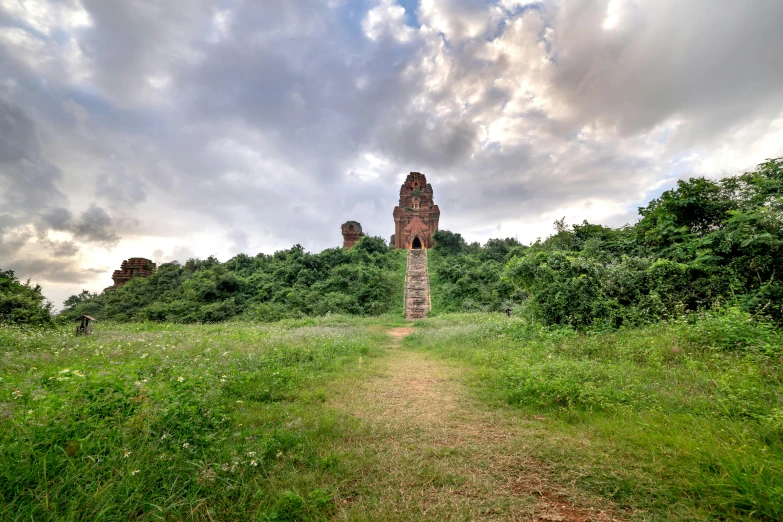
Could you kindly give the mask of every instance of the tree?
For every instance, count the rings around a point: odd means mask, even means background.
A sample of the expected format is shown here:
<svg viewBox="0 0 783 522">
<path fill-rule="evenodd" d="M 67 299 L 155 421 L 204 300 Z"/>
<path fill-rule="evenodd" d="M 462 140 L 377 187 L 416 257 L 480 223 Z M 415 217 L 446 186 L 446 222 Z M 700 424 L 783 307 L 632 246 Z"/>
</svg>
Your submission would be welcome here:
<svg viewBox="0 0 783 522">
<path fill-rule="evenodd" d="M 29 280 L 23 284 L 18 280 L 12 270 L 0 271 L 0 321 L 15 324 L 37 325 L 41 326 L 52 324 L 52 304 L 43 296 L 39 285 L 32 286 Z"/>
</svg>

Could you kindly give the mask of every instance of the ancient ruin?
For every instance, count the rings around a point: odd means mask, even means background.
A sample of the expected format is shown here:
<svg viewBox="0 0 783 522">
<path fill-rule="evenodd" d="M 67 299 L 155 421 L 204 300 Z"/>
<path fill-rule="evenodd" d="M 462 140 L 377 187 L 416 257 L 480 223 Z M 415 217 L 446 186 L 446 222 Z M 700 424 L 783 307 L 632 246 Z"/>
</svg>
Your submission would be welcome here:
<svg viewBox="0 0 783 522">
<path fill-rule="evenodd" d="M 348 221 L 341 226 L 342 235 L 344 239 L 343 246 L 344 249 L 349 249 L 364 235 L 360 224 L 356 221 Z"/>
<path fill-rule="evenodd" d="M 112 277 L 114 284 L 111 288 L 117 288 L 122 286 L 135 277 L 148 277 L 153 274 L 157 265 L 150 260 L 145 258 L 130 258 L 122 262 L 120 270 L 114 270 Z"/>
<path fill-rule="evenodd" d="M 399 205 L 395 207 L 393 214 L 395 222 L 394 247 L 404 249 L 430 249 L 433 245 L 432 235 L 438 230 L 438 223 L 440 215 L 439 207 L 433 203 L 433 191 L 431 185 L 427 183 L 425 175 L 417 172 L 411 172 L 401 187 Z"/>
</svg>

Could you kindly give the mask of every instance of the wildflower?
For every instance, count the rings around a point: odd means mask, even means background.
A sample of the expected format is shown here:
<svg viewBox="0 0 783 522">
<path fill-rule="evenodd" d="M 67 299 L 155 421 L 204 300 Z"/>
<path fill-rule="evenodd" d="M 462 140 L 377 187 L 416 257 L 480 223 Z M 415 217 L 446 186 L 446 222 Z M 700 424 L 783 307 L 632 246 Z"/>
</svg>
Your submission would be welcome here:
<svg viewBox="0 0 783 522">
<path fill-rule="evenodd" d="M 228 381 L 226 380 L 228 379 L 222 378 L 221 377 L 220 382 L 224 383 Z"/>
<path fill-rule="evenodd" d="M 146 358 L 148 355 L 148 353 L 143 353 L 141 356 L 142 359 Z"/>
<path fill-rule="evenodd" d="M 28 416 L 29 415 L 32 415 L 33 414 L 33 410 L 31 409 L 27 411 Z"/>
<path fill-rule="evenodd" d="M 256 460 L 254 459 L 255 460 L 251 460 L 250 465 L 254 467 L 257 467 L 258 464 Z"/>
<path fill-rule="evenodd" d="M 170 436 L 166 433 L 164 433 L 161 437 L 161 439 L 165 439 L 169 437 Z"/>
<path fill-rule="evenodd" d="M 135 382 L 135 386 L 141 386 L 141 382 L 137 381 Z"/>
<path fill-rule="evenodd" d="M 183 443 L 182 447 L 185 449 L 189 448 L 190 444 L 186 442 L 187 443 Z"/>
<path fill-rule="evenodd" d="M 134 470 L 131 472 L 133 477 L 134 474 L 135 475 L 141 471 L 138 469 L 136 470 Z"/>
<path fill-rule="evenodd" d="M 125 452 L 124 450 L 123 458 L 126 458 L 130 456 L 132 452 L 126 450 Z"/>
<path fill-rule="evenodd" d="M 166 456 L 165 454 L 161 454 L 159 458 L 160 460 L 164 460 Z"/>
<path fill-rule="evenodd" d="M 184 377 L 180 376 L 177 378 L 178 382 L 182 382 L 184 381 Z"/>
<path fill-rule="evenodd" d="M 254 457 L 256 454 L 256 452 L 254 451 L 249 451 L 248 453 L 247 451 L 247 456 L 250 457 Z"/>
<path fill-rule="evenodd" d="M 283 456 L 283 455 L 282 451 L 279 451 L 279 449 L 276 455 L 276 458 L 279 458 Z"/>
<path fill-rule="evenodd" d="M 22 397 L 23 395 L 21 391 L 17 389 L 15 389 L 12 393 L 14 399 L 18 399 Z"/>
</svg>

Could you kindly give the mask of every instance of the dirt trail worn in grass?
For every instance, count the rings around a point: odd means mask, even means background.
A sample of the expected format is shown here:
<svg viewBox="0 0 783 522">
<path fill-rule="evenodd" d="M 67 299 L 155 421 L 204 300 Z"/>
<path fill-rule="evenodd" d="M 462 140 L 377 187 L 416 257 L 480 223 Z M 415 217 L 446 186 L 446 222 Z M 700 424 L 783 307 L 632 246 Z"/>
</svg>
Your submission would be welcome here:
<svg viewBox="0 0 783 522">
<path fill-rule="evenodd" d="M 344 486 L 338 520 L 484 520 L 606 521 L 617 519 L 604 510 L 608 506 L 599 499 L 581 499 L 573 491 L 546 481 L 546 468 L 527 455 L 525 429 L 504 412 L 494 411 L 473 398 L 465 386 L 461 367 L 421 353 L 400 349 L 399 340 L 413 328 L 398 328 L 388 331 L 394 340 L 378 374 L 339 397 L 334 405 L 359 419 L 365 427 L 360 436 L 349 444 L 360 469 Z"/>
</svg>

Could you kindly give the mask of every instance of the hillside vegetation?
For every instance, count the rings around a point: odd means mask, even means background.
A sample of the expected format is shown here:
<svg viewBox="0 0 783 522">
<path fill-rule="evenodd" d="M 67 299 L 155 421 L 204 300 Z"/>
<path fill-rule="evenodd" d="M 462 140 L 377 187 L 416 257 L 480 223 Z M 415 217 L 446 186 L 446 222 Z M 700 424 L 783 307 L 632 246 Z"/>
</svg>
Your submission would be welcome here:
<svg viewBox="0 0 783 522">
<path fill-rule="evenodd" d="M 567 325 L 579 329 L 641 325 L 680 317 L 684 314 L 729 304 L 758 317 L 769 317 L 778 325 L 783 319 L 783 159 L 761 163 L 755 171 L 715 181 L 702 178 L 683 180 L 641 209 L 639 222 L 616 229 L 586 222 L 571 226 L 559 219 L 554 235 L 528 246 L 513 238 L 489 239 L 484 245 L 466 243 L 460 235 L 443 229 L 435 233 L 435 247 L 429 252 L 433 313 L 511 309 L 550 325 Z M 380 238 L 364 237 L 351 250 L 329 249 L 317 254 L 306 253 L 300 245 L 271 255 L 239 255 L 222 264 L 213 258 L 163 264 L 149 279 L 135 279 L 122 288 L 97 295 L 86 291 L 67 300 L 62 315 L 66 319 L 85 312 L 100 319 L 188 322 L 216 322 L 236 317 L 264 321 L 338 313 L 361 315 L 400 313 L 406 253 L 389 249 Z"/>
<path fill-rule="evenodd" d="M 87 292 L 68 298 L 61 317 L 72 318 L 85 313 L 99 319 L 122 321 L 166 321 L 178 323 L 211 323 L 238 317 L 250 320 L 267 321 L 335 313 L 358 315 L 377 315 L 385 313 L 402 313 L 402 293 L 406 253 L 389 249 L 381 238 L 362 237 L 352 249 L 331 248 L 317 254 L 308 253 L 299 245 L 272 255 L 259 254 L 254 257 L 240 254 L 222 264 L 213 257 L 203 260 L 190 259 L 183 264 L 172 262 L 161 265 L 151 277 L 133 279 L 122 287 L 97 294 Z"/>
<path fill-rule="evenodd" d="M 754 316 L 767 316 L 779 324 L 783 316 L 783 159 L 767 160 L 753 172 L 716 181 L 698 178 L 683 181 L 639 210 L 642 218 L 635 224 L 616 229 L 588 223 L 570 226 L 558 220 L 555 234 L 526 248 L 513 239 L 491 240 L 484 245 L 466 244 L 460 235 L 445 231 L 436 232 L 430 267 L 434 311 L 496 310 L 510 306 L 522 309 L 546 325 L 567 325 L 580 329 L 637 325 L 680 317 L 684 312 L 702 310 L 729 303 Z"/>
</svg>

